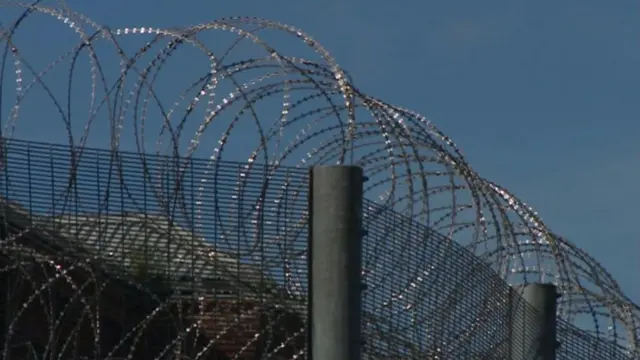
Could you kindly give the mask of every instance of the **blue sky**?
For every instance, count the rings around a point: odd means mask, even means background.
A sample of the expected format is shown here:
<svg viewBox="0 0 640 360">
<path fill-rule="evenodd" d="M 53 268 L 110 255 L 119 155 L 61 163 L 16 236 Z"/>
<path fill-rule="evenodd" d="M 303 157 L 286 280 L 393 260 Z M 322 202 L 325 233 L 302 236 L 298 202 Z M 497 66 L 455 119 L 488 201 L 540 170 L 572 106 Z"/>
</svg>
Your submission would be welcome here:
<svg viewBox="0 0 640 360">
<path fill-rule="evenodd" d="M 233 1 L 115 0 L 105 1 L 69 0 L 73 8 L 112 28 L 123 26 L 152 26 L 165 27 L 194 24 L 230 15 L 258 16 L 288 23 L 304 29 L 328 49 L 364 91 L 389 102 L 413 109 L 425 115 L 457 143 L 480 174 L 506 187 L 537 209 L 553 230 L 567 237 L 593 255 L 611 272 L 634 299 L 640 303 L 640 292 L 634 275 L 639 269 L 640 233 L 634 213 L 640 190 L 636 183 L 640 164 L 640 146 L 635 139 L 640 130 L 637 120 L 640 111 L 640 2 L 627 0 L 609 2 L 590 0 L 554 2 L 548 1 L 509 1 L 503 0 L 430 2 L 340 1 Z M 29 24 L 28 35 L 42 44 L 31 57 L 46 54 L 52 38 L 47 32 L 52 21 Z M 61 127 L 39 120 L 33 130 L 39 140 L 59 142 L 55 129 Z M 42 118 L 45 114 L 34 108 L 27 111 L 35 119 Z"/>
</svg>

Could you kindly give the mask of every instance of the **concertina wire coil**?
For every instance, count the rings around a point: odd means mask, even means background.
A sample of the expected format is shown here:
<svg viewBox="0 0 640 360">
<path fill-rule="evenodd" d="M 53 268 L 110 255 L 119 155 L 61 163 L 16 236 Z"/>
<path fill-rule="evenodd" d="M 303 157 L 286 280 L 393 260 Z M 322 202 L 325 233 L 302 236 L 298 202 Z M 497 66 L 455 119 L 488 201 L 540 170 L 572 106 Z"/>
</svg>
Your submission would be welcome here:
<svg viewBox="0 0 640 360">
<path fill-rule="evenodd" d="M 190 202 L 194 231 L 203 229 L 210 213 L 207 203 L 211 201 L 212 180 L 226 175 L 225 161 L 239 162 L 237 184 L 253 182 L 264 191 L 283 193 L 286 186 L 304 203 L 304 183 L 267 183 L 287 169 L 304 169 L 317 164 L 354 164 L 362 166 L 367 177 L 364 196 L 382 207 L 428 227 L 453 243 L 458 243 L 488 264 L 510 285 L 551 280 L 560 290 L 559 317 L 602 339 L 624 346 L 629 353 L 638 356 L 638 326 L 640 310 L 624 293 L 615 280 L 596 260 L 565 238 L 548 229 L 537 213 L 507 190 L 475 173 L 455 144 L 422 115 L 360 92 L 350 77 L 321 45 L 297 28 L 264 19 L 235 17 L 179 28 L 133 27 L 113 29 L 99 24 L 63 4 L 56 6 L 4 1 L 2 13 L 15 15 L 7 20 L 0 14 L 0 42 L 3 54 L 0 103 L 4 156 L 9 156 L 12 145 L 27 137 L 42 139 L 33 129 L 44 128 L 39 122 L 46 121 L 48 135 L 66 138 L 68 148 L 67 181 L 40 212 L 53 218 L 57 215 L 52 209 L 71 194 L 83 169 L 81 157 L 91 147 L 108 149 L 112 172 L 124 183 L 127 156 L 117 154 L 127 152 L 153 188 L 147 190 L 156 210 L 179 218 Z M 162 176 L 200 158 L 207 158 L 189 199 L 181 199 L 175 183 L 163 184 Z M 25 251 L 19 237 L 42 225 L 32 220 L 18 232 L 1 241 L 6 253 Z M 254 213 L 269 211 L 262 192 L 245 195 Z M 301 273 L 288 269 L 283 276 L 304 289 Z M 291 228 L 304 228 L 306 212 L 294 213 Z M 304 257 L 304 248 L 299 255 L 281 248 L 273 258 Z M 4 336 L 3 357 L 7 359 L 12 332 Z M 47 108 L 47 120 L 29 114 Z M 51 262 L 46 256 L 31 255 L 36 261 Z M 36 24 L 48 34 L 33 33 Z M 35 303 L 46 286 L 29 300 Z M 397 296 L 399 291 L 413 291 L 399 288 L 390 290 Z M 236 352 L 247 351 L 250 345 L 245 345 Z M 72 267 L 86 267 L 80 261 Z M 6 162 L 5 173 L 12 173 Z M 3 264 L 4 272 L 13 267 Z"/>
</svg>

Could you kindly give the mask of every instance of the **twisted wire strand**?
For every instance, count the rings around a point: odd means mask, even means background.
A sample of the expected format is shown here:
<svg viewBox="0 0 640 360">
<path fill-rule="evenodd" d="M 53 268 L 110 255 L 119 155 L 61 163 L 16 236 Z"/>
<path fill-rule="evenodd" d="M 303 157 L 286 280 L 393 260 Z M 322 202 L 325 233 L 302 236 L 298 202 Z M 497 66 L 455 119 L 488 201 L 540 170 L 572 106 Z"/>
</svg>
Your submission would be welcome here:
<svg viewBox="0 0 640 360">
<path fill-rule="evenodd" d="M 92 356 L 135 358 L 155 325 L 167 320 L 177 329 L 168 342 L 153 353 L 158 360 L 172 353 L 203 359 L 217 351 L 240 360 L 263 346 L 271 357 L 301 358 L 306 319 L 295 319 L 282 308 L 293 299 L 304 299 L 306 250 L 298 239 L 307 222 L 304 168 L 319 164 L 358 164 L 366 173 L 365 197 L 374 201 L 369 222 L 383 221 L 388 210 L 436 231 L 447 242 L 461 245 L 486 262 L 510 285 L 551 280 L 562 293 L 558 311 L 563 320 L 593 333 L 594 337 L 620 344 L 637 357 L 639 310 L 600 264 L 574 244 L 550 231 L 533 209 L 500 186 L 476 174 L 452 140 L 421 115 L 362 93 L 326 49 L 298 28 L 263 19 L 234 17 L 182 28 L 134 27 L 113 29 L 99 24 L 61 2 L 57 7 L 38 3 L 3 2 L 0 6 L 15 13 L 15 18 L 0 24 L 0 43 L 4 45 L 0 86 L 0 109 L 4 123 L 2 135 L 5 159 L 38 128 L 66 140 L 68 161 L 54 164 L 46 177 L 53 179 L 60 170 L 68 175 L 40 205 L 25 206 L 35 196 L 30 185 L 19 206 L 9 200 L 22 184 L 7 158 L 4 164 L 5 208 L 17 217 L 4 227 L 22 224 L 2 241 L 3 273 L 19 274 L 29 285 L 21 308 L 10 320 L 4 340 L 3 358 L 8 358 L 15 340 L 24 336 L 18 328 L 28 310 L 39 308 L 47 322 L 40 358 L 61 358 L 71 351 L 84 351 L 80 334 L 91 339 Z M 220 263 L 259 261 L 266 275 L 283 278 L 285 296 L 267 300 L 253 287 L 255 302 L 238 297 L 216 302 L 199 293 L 195 303 L 176 296 L 162 297 L 149 283 L 115 275 L 132 256 L 165 251 L 142 245 L 96 255 L 72 240 L 65 245 L 85 254 L 82 260 L 61 259 L 62 249 L 33 251 L 24 239 L 60 236 L 80 238 L 84 228 L 113 223 L 121 227 L 136 226 L 192 241 L 184 255 L 214 268 Z M 383 312 L 400 302 L 414 325 L 427 317 L 424 267 L 434 265 L 400 260 L 423 245 L 416 239 L 404 239 L 405 244 L 377 244 L 365 254 L 363 274 L 367 283 L 385 290 L 367 295 L 371 313 Z M 101 313 L 114 312 L 94 300 L 103 295 L 115 300 L 121 282 L 141 293 L 150 311 L 108 348 L 104 349 Z M 62 54 L 48 61 L 30 54 L 43 34 L 29 34 L 29 24 L 51 18 L 68 28 L 76 40 L 61 36 Z M 53 311 L 54 292 L 68 293 L 66 308 Z M 206 315 L 236 314 L 214 327 Z M 30 120 L 37 107 L 48 108 L 50 118 Z M 66 340 L 55 338 L 64 326 L 72 327 Z M 113 269 L 109 274 L 95 270 L 95 261 Z M 296 324 L 281 335 L 268 329 Z M 267 224 L 279 229 L 270 238 L 264 234 Z M 229 337 L 244 338 L 241 345 L 228 345 Z M 188 325 L 180 323 L 187 312 L 195 321 Z M 67 323 L 67 312 L 75 312 L 78 321 Z M 393 246 L 402 248 L 398 255 L 386 255 Z M 246 325 L 251 321 L 270 324 L 256 328 Z M 119 214 L 113 215 L 114 201 L 120 201 Z M 227 183 L 231 201 L 221 196 Z M 297 48 L 300 56 L 291 56 L 288 47 Z M 44 153 L 35 147 L 24 156 Z M 109 149 L 105 157 L 92 148 Z M 98 180 L 86 180 L 90 169 Z M 195 242 L 202 237 L 215 243 Z M 227 161 L 238 163 L 232 171 Z M 47 50 L 56 44 L 47 40 Z"/>
</svg>

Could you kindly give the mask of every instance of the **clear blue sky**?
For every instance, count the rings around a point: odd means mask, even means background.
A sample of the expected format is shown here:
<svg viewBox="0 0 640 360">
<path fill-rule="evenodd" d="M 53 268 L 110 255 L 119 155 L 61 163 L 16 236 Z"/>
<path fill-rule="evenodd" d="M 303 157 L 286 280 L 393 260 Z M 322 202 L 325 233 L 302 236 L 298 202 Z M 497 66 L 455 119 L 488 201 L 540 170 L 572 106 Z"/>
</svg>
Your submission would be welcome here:
<svg viewBox="0 0 640 360">
<path fill-rule="evenodd" d="M 482 1 L 281 1 L 231 1 L 113 0 L 107 1 L 69 0 L 73 8 L 112 28 L 123 26 L 149 26 L 166 27 L 194 24 L 230 15 L 258 16 L 297 25 L 322 43 L 350 73 L 364 91 L 392 103 L 413 109 L 425 115 L 454 140 L 481 174 L 503 185 L 536 208 L 553 230 L 567 237 L 596 257 L 613 274 L 636 301 L 640 303 L 640 292 L 635 275 L 639 270 L 640 232 L 635 215 L 640 188 L 636 182 L 640 171 L 640 144 L 636 141 L 640 128 L 640 2 L 628 0 L 604 1 L 589 0 L 557 1 L 486 0 Z M 48 43 L 51 21 L 29 24 L 29 36 L 40 37 L 39 54 L 47 54 Z M 59 142 L 65 140 L 52 135 L 59 126 L 39 120 L 34 128 L 39 140 Z M 35 107 L 27 112 L 36 119 L 45 118 Z"/>
</svg>

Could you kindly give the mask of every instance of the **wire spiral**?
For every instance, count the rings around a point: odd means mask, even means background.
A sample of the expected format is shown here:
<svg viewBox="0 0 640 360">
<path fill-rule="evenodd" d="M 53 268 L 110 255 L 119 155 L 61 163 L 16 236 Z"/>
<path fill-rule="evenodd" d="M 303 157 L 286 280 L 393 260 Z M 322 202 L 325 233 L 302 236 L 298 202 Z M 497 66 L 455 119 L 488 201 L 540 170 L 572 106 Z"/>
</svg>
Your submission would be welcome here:
<svg viewBox="0 0 640 360">
<path fill-rule="evenodd" d="M 360 92 L 349 75 L 320 44 L 297 28 L 260 18 L 226 18 L 199 25 L 167 29 L 155 27 L 108 28 L 62 4 L 58 6 L 3 1 L 3 13 L 15 15 L 7 21 L 0 16 L 0 44 L 4 45 L 0 83 L 0 111 L 3 121 L 4 220 L 1 268 L 3 287 L 16 277 L 31 285 L 13 294 L 25 305 L 16 305 L 6 320 L 2 359 L 35 353 L 37 358 L 97 357 L 112 358 L 249 358 L 261 349 L 267 359 L 304 357 L 305 318 L 283 310 L 286 304 L 304 302 L 306 245 L 297 240 L 306 224 L 304 168 L 318 164 L 358 164 L 366 173 L 365 195 L 376 209 L 394 212 L 420 224 L 474 253 L 509 283 L 555 282 L 562 293 L 558 308 L 560 318 L 602 339 L 622 346 L 635 358 L 640 358 L 638 339 L 640 310 L 599 263 L 568 240 L 549 230 L 534 210 L 505 189 L 475 173 L 452 140 L 421 115 Z M 276 297 L 257 296 L 268 281 L 256 272 L 260 285 L 245 286 L 257 299 L 227 291 L 225 300 L 208 301 L 205 293 L 189 293 L 199 301 L 185 300 L 183 295 L 161 296 L 152 283 L 113 273 L 151 252 L 166 254 L 157 246 L 136 245 L 98 255 L 76 240 L 90 233 L 90 228 L 112 229 L 121 235 L 138 231 L 191 242 L 177 252 L 202 268 L 224 262 L 238 271 L 259 258 L 261 272 L 282 280 Z M 389 298 L 371 295 L 372 309 L 384 308 L 391 298 L 406 298 L 406 309 L 420 307 L 416 289 L 391 282 L 398 270 L 413 284 L 419 283 L 424 264 L 382 264 L 378 249 L 365 255 L 365 282 L 384 286 Z M 79 255 L 77 260 L 61 259 L 62 250 L 47 252 L 29 242 L 63 235 Z M 127 325 L 117 324 L 124 302 L 112 307 L 97 299 L 106 296 L 112 303 L 121 297 L 145 310 Z M 62 151 L 33 145 L 26 150 L 20 139 L 51 142 L 51 138 L 68 142 Z M 37 26 L 65 26 L 67 33 L 51 31 L 56 41 L 29 30 Z M 28 335 L 23 328 L 38 316 L 48 319 L 38 335 Z M 37 195 L 35 188 L 55 178 L 58 182 L 47 195 Z M 145 336 L 167 340 L 159 348 L 143 345 Z M 25 176 L 36 179 L 38 170 L 45 182 L 26 189 Z M 116 270 L 106 275 L 93 265 L 98 259 Z M 170 335 L 161 335 L 160 327 L 168 321 L 177 329 Z M 408 240 L 406 244 L 387 244 L 417 253 Z M 147 263 L 135 269 L 155 276 Z M 34 173 L 19 173 L 15 164 L 32 169 Z M 44 198 L 38 206 L 28 202 L 37 196 Z M 225 185 L 232 200 L 222 201 Z M 267 237 L 265 225 L 277 230 Z M 122 202 L 114 216 L 113 202 Z M 194 320 L 187 324 L 176 324 L 184 318 Z M 203 237 L 217 245 L 205 244 Z"/>
</svg>

